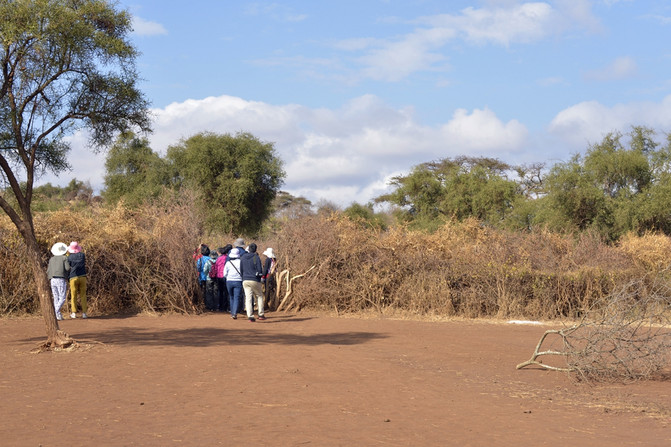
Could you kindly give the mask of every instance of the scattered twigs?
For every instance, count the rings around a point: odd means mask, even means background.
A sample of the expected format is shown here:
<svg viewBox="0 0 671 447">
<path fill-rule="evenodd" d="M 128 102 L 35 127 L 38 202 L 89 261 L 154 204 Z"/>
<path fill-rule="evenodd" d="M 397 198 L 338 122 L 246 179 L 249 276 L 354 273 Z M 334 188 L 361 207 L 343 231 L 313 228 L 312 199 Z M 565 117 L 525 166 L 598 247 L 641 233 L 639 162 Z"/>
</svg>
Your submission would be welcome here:
<svg viewBox="0 0 671 447">
<path fill-rule="evenodd" d="M 668 271 L 662 271 L 652 278 L 643 278 L 626 284 L 587 310 L 583 319 L 576 325 L 560 330 L 546 331 L 541 338 L 530 360 L 517 365 L 518 369 L 533 365 L 552 370 L 575 372 L 582 379 L 599 381 L 612 380 L 632 380 L 649 379 L 671 365 L 671 285 Z M 543 364 L 538 358 L 545 355 L 559 355 L 566 359 L 566 367 L 556 367 Z M 541 351 L 542 345 L 550 334 L 558 334 L 563 344 L 561 350 L 549 349 Z"/>
</svg>

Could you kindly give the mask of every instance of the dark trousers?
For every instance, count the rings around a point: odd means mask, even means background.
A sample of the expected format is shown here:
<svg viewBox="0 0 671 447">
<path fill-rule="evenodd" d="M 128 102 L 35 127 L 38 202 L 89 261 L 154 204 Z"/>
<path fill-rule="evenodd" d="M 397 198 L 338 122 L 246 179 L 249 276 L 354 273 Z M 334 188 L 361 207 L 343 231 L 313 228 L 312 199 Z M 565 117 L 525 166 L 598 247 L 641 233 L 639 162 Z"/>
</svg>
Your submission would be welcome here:
<svg viewBox="0 0 671 447">
<path fill-rule="evenodd" d="M 218 310 L 224 312 L 228 312 L 230 307 L 229 302 L 228 292 L 226 284 L 226 278 L 217 278 L 218 296 Z"/>
<path fill-rule="evenodd" d="M 212 311 L 217 310 L 218 306 L 218 298 L 217 281 L 213 280 L 207 280 L 205 290 L 205 305 L 206 309 Z"/>
<path fill-rule="evenodd" d="M 275 310 L 278 304 L 276 301 L 276 285 L 275 276 L 271 274 L 266 280 L 264 286 L 264 296 L 266 305 L 268 310 Z"/>
</svg>

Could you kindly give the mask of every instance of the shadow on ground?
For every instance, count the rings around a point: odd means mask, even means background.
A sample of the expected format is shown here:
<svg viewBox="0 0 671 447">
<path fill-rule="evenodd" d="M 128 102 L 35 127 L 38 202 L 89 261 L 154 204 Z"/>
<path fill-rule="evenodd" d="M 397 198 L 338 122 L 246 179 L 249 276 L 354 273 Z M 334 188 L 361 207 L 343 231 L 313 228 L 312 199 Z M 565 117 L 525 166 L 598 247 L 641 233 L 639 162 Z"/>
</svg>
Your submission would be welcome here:
<svg viewBox="0 0 671 447">
<path fill-rule="evenodd" d="M 281 334 L 262 332 L 254 332 L 249 329 L 237 329 L 207 328 L 153 330 L 138 328 L 121 328 L 97 333 L 82 333 L 74 334 L 73 338 L 80 342 L 94 341 L 107 344 L 120 345 L 195 347 L 237 345 L 264 345 L 273 344 L 315 346 L 320 345 L 352 345 L 361 344 L 376 339 L 387 338 L 383 335 L 374 333 L 361 332 L 331 333 L 309 335 L 291 334 Z"/>
<path fill-rule="evenodd" d="M 241 316 L 235 324 L 242 326 L 238 328 L 206 327 L 197 327 L 182 329 L 164 329 L 118 326 L 106 328 L 98 331 L 74 331 L 70 330 L 66 331 L 76 340 L 81 343 L 100 343 L 121 346 L 155 346 L 198 347 L 240 345 L 300 345 L 307 346 L 330 345 L 353 345 L 362 344 L 372 340 L 386 338 L 386 335 L 372 332 L 343 332 L 308 334 L 277 333 L 271 330 L 263 330 L 264 326 L 285 322 L 295 322 L 308 320 L 311 318 L 274 318 L 263 322 L 249 323 Z M 21 342 L 38 342 L 40 337 L 18 341 Z"/>
</svg>

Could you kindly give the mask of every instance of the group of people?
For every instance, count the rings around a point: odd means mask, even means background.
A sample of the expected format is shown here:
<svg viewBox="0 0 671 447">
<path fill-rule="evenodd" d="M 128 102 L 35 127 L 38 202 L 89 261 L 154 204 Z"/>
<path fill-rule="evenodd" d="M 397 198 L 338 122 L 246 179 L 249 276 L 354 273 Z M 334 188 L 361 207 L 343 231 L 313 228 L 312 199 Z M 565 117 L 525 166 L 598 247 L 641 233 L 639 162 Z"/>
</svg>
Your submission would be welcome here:
<svg viewBox="0 0 671 447">
<path fill-rule="evenodd" d="M 275 286 L 276 257 L 272 248 L 268 248 L 262 253 L 266 258 L 262 264 L 255 242 L 245 246 L 244 239 L 239 238 L 233 243 L 212 251 L 206 244 L 201 244 L 194 255 L 202 293 L 206 309 L 213 311 L 230 312 L 231 318 L 236 319 L 238 314 L 245 312 L 249 321 L 265 320 L 265 305 Z M 51 247 L 52 256 L 49 261 L 47 272 L 52 292 L 55 312 L 57 320 L 64 320 L 61 310 L 66 301 L 68 285 L 70 290 L 70 318 L 77 318 L 78 300 L 81 311 L 81 317 L 86 319 L 88 309 L 86 295 L 87 279 L 86 256 L 78 242 L 74 241 L 69 246 L 59 241 Z M 256 303 L 257 318 L 253 317 Z"/>
<path fill-rule="evenodd" d="M 56 243 L 50 248 L 53 255 L 48 262 L 47 274 L 50 284 L 52 292 L 55 312 L 57 320 L 63 320 L 61 309 L 66 300 L 68 283 L 69 284 L 71 301 L 71 312 L 70 317 L 75 320 L 77 311 L 77 299 L 79 296 L 81 311 L 81 317 L 86 319 L 88 309 L 87 305 L 86 292 L 87 283 L 86 280 L 87 271 L 85 254 L 78 242 L 74 241 L 68 246 L 61 242 Z"/>
<path fill-rule="evenodd" d="M 254 304 L 256 303 L 258 320 L 265 320 L 265 303 L 274 283 L 274 275 L 276 268 L 276 258 L 272 248 L 266 249 L 263 253 L 266 262 L 262 263 L 255 242 L 245 246 L 244 239 L 238 238 L 233 244 L 229 244 L 216 250 L 211 250 L 206 244 L 201 244 L 194 254 L 196 265 L 205 306 L 207 310 L 214 311 L 230 312 L 232 319 L 237 319 L 237 314 L 245 312 L 249 322 L 255 322 L 254 311 Z"/>
</svg>

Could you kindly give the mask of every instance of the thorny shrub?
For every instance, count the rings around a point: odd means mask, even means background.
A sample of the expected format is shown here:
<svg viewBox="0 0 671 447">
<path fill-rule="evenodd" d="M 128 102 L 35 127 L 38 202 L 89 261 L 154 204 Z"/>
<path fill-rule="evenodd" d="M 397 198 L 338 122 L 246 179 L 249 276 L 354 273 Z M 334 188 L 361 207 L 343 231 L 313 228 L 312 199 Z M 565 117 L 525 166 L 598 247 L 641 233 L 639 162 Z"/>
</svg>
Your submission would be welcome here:
<svg viewBox="0 0 671 447">
<path fill-rule="evenodd" d="M 579 318 L 595 303 L 607 296 L 619 285 L 641 277 L 653 266 L 669 264 L 669 251 L 658 251 L 659 244 L 670 244 L 666 236 L 626 237 L 620 246 L 607 245 L 596 235 L 586 233 L 575 235 L 538 231 L 527 233 L 496 230 L 482 225 L 475 220 L 449 222 L 431 234 L 396 227 L 381 231 L 334 213 L 304 216 L 286 221 L 272 236 L 256 241 L 260 253 L 271 245 L 278 256 L 278 271 L 288 270 L 289 278 L 309 272 L 292 283 L 291 305 L 296 308 L 327 309 L 348 313 L 371 310 L 386 314 L 398 312 L 432 316 L 446 316 L 553 319 L 558 318 Z M 120 205 L 112 209 L 93 207 L 76 213 L 65 211 L 39 214 L 35 221 L 46 264 L 49 247 L 56 241 L 78 240 L 85 248 L 89 271 L 89 299 L 92 310 L 103 313 L 120 312 L 192 312 L 201 310 L 194 302 L 198 289 L 192 256 L 193 249 L 205 239 L 223 242 L 234 239 L 232 235 L 201 235 L 201 218 L 194 214 L 191 198 L 182 196 L 132 211 Z M 0 225 L 0 313 L 11 314 L 38 311 L 31 273 L 25 269 L 23 245 L 7 220 Z M 281 282 L 278 286 L 281 301 L 287 285 Z"/>
<path fill-rule="evenodd" d="M 191 255 L 194 247 L 198 244 L 199 218 L 194 215 L 189 196 L 175 196 L 162 202 L 147 206 L 139 210 L 130 210 L 120 204 L 113 208 L 91 207 L 75 212 L 68 210 L 38 214 L 35 219 L 38 241 L 43 246 L 45 267 L 50 256 L 49 249 L 56 242 L 78 241 L 85 250 L 87 262 L 87 300 L 91 312 L 104 313 L 133 312 L 175 312 L 186 313 L 197 311 L 194 301 L 198 293 L 197 280 Z M 17 314 L 25 312 L 36 312 L 39 308 L 37 294 L 31 271 L 26 266 L 23 243 L 7 218 L 0 221 L 0 311 L 4 314 Z M 69 296 L 63 309 L 67 311 Z"/>
<path fill-rule="evenodd" d="M 604 243 L 598 236 L 587 233 L 576 236 L 540 231 L 528 233 L 502 231 L 482 226 L 477 221 L 449 222 L 432 234 L 412 231 L 399 227 L 384 232 L 366 227 L 336 214 L 329 216 L 311 216 L 295 220 L 281 229 L 270 242 L 276 247 L 283 268 L 289 269 L 292 275 L 304 273 L 314 266 L 312 271 L 293 286 L 294 300 L 298 308 L 325 308 L 343 312 L 357 312 L 369 308 L 388 314 L 400 310 L 423 315 L 479 317 L 518 317 L 548 319 L 580 316 L 593 303 L 609 294 L 615 286 L 644 274 L 644 268 L 629 251 Z"/>
</svg>

